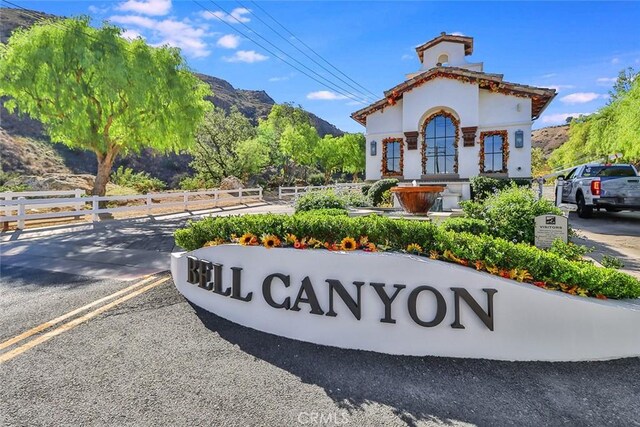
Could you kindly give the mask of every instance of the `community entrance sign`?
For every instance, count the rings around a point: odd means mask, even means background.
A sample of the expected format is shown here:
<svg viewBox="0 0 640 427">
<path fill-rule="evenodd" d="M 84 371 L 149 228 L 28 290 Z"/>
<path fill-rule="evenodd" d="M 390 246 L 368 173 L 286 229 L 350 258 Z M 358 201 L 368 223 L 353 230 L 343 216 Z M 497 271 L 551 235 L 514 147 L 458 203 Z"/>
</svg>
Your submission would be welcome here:
<svg viewBox="0 0 640 427">
<path fill-rule="evenodd" d="M 393 354 L 484 358 L 504 360 L 592 360 L 640 355 L 640 330 L 634 327 L 640 319 L 640 307 L 623 302 L 577 297 L 494 276 L 456 265 L 415 256 L 395 253 L 338 252 L 222 245 L 172 255 L 172 274 L 178 290 L 191 302 L 228 320 L 262 331 L 294 339 L 344 348 L 368 350 Z"/>
</svg>

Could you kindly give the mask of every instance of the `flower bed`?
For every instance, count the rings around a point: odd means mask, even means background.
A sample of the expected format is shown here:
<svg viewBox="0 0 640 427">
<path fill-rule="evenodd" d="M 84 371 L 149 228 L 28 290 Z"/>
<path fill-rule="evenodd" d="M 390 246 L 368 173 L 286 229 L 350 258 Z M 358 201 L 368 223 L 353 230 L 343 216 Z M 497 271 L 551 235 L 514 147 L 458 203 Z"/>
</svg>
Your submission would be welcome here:
<svg viewBox="0 0 640 427">
<path fill-rule="evenodd" d="M 374 215 L 363 217 L 355 217 L 305 214 L 292 216 L 267 214 L 210 218 L 190 223 L 188 227 L 175 232 L 176 244 L 187 250 L 227 243 L 239 243 L 245 245 L 263 245 L 269 248 L 290 247 L 302 250 L 309 249 L 382 251 L 408 252 L 435 259 L 458 264 L 521 282 L 526 282 L 544 289 L 556 290 L 575 295 L 602 298 L 640 298 L 640 280 L 613 269 L 601 268 L 586 262 L 567 260 L 554 253 L 544 251 L 524 243 L 513 243 L 503 239 L 446 230 L 430 223 L 398 219 L 391 219 Z"/>
</svg>

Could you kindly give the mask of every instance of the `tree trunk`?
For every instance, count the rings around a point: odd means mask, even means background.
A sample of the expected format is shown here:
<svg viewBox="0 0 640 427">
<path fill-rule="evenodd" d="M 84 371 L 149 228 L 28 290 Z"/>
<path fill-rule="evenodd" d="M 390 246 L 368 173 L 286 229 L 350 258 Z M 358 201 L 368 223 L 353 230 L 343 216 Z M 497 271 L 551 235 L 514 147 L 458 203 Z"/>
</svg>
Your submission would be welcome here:
<svg viewBox="0 0 640 427">
<path fill-rule="evenodd" d="M 97 173 L 92 192 L 92 195 L 105 196 L 107 183 L 109 182 L 111 172 L 116 155 L 117 154 L 108 152 L 107 154 L 96 153 L 97 159 Z M 107 201 L 99 201 L 99 208 L 101 209 L 106 208 Z"/>
</svg>

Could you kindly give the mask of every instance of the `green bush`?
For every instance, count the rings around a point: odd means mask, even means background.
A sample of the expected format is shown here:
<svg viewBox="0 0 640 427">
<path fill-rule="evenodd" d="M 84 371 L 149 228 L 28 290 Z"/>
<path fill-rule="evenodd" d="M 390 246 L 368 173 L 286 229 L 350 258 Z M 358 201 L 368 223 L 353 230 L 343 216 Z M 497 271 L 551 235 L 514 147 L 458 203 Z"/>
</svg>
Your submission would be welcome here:
<svg viewBox="0 0 640 427">
<path fill-rule="evenodd" d="M 337 216 L 347 216 L 349 212 L 345 209 L 331 208 L 326 209 L 320 209 L 308 211 L 302 211 L 295 214 L 298 215 L 316 215 Z"/>
<path fill-rule="evenodd" d="M 621 261 L 616 257 L 607 255 L 603 255 L 601 262 L 602 265 L 607 268 L 616 269 L 620 269 L 624 267 L 624 265 L 622 261 Z"/>
<path fill-rule="evenodd" d="M 560 239 L 555 239 L 552 243 L 552 245 L 549 251 L 563 258 L 568 260 L 579 261 L 584 260 L 583 257 L 590 249 L 583 245 L 578 245 L 571 242 L 565 243 Z"/>
<path fill-rule="evenodd" d="M 272 214 L 206 218 L 196 222 L 190 222 L 186 228 L 175 231 L 176 244 L 187 250 L 194 250 L 215 239 L 230 241 L 232 237 L 250 233 L 258 236 L 273 234 L 284 238 L 289 232 L 300 237 L 312 237 L 324 242 L 338 242 L 345 237 L 367 236 L 370 241 L 387 250 L 404 251 L 409 244 L 418 243 L 426 254 L 435 254 L 441 259 L 462 261 L 473 266 L 484 265 L 487 270 L 504 269 L 500 271 L 525 270 L 532 276 L 531 280 L 553 288 L 579 287 L 594 296 L 601 295 L 611 298 L 640 298 L 640 280 L 613 269 L 597 267 L 593 264 L 568 260 L 551 251 L 544 251 L 525 243 L 515 243 L 486 235 L 475 235 L 470 233 L 450 231 L 427 222 L 387 218 L 375 215 L 356 217 L 307 213 L 293 216 Z"/>
<path fill-rule="evenodd" d="M 526 179 L 500 179 L 484 176 L 477 176 L 470 179 L 471 193 L 472 199 L 475 201 L 481 202 L 491 195 L 492 195 L 504 189 L 509 188 L 514 184 L 518 186 L 526 187 L 530 186 L 530 181 Z"/>
<path fill-rule="evenodd" d="M 322 209 L 346 209 L 346 203 L 344 199 L 340 197 L 332 190 L 324 190 L 322 191 L 314 191 L 304 194 L 297 199 L 295 203 L 295 212 L 301 212 Z"/>
<path fill-rule="evenodd" d="M 364 207 L 371 206 L 371 202 L 369 198 L 365 195 L 363 195 L 360 191 L 354 190 L 348 190 L 350 191 L 339 192 L 338 195 L 345 203 L 347 207 Z"/>
<path fill-rule="evenodd" d="M 548 214 L 562 215 L 562 211 L 555 206 L 552 202 L 545 199 L 538 200 L 532 190 L 511 184 L 512 186 L 489 196 L 483 202 L 465 201 L 460 203 L 463 210 L 468 217 L 485 221 L 488 227 L 488 233 L 495 237 L 503 238 L 515 242 L 522 242 L 534 244 L 534 220 L 536 216 Z"/>
<path fill-rule="evenodd" d="M 367 195 L 368 197 L 368 193 L 372 185 L 370 184 L 364 184 L 363 186 L 362 184 L 361 190 L 362 194 Z"/>
<path fill-rule="evenodd" d="M 325 178 L 323 174 L 319 173 L 315 174 L 313 174 L 309 175 L 308 180 L 309 185 L 316 186 L 321 186 L 325 184 Z"/>
<path fill-rule="evenodd" d="M 112 183 L 120 186 L 132 188 L 141 193 L 145 194 L 151 191 L 159 191 L 166 188 L 166 184 L 158 178 L 151 177 L 147 172 L 134 172 L 132 169 L 121 166 L 111 174 L 111 181 Z"/>
<path fill-rule="evenodd" d="M 398 179 L 383 179 L 374 183 L 368 191 L 368 195 L 371 201 L 374 206 L 378 206 L 382 201 L 383 193 L 391 188 L 396 186 L 398 183 Z"/>
<path fill-rule="evenodd" d="M 471 233 L 475 235 L 486 234 L 488 233 L 488 227 L 486 222 L 479 219 L 459 217 L 453 217 L 455 218 L 450 218 L 443 222 L 440 226 L 444 229 L 449 231 L 460 232 L 467 232 Z"/>
<path fill-rule="evenodd" d="M 192 176 L 188 176 L 181 179 L 179 183 L 179 189 L 187 191 L 193 191 L 203 189 L 212 188 L 212 186 L 207 185 L 207 183 L 202 179 L 196 176 L 190 177 Z"/>
</svg>

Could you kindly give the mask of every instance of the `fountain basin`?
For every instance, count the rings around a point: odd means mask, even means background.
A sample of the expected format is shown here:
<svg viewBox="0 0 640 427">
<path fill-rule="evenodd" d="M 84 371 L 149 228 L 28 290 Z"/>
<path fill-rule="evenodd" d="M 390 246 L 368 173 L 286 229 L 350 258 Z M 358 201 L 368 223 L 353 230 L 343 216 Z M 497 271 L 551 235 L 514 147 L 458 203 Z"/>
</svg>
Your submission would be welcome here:
<svg viewBox="0 0 640 427">
<path fill-rule="evenodd" d="M 445 190 L 444 186 L 427 185 L 429 186 L 416 186 L 394 187 L 389 190 L 396 195 L 403 209 L 407 212 L 415 214 L 426 214 L 433 205 L 441 192 Z"/>
</svg>

